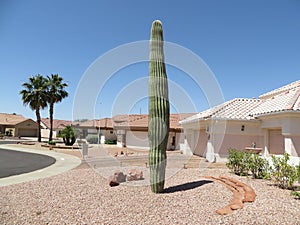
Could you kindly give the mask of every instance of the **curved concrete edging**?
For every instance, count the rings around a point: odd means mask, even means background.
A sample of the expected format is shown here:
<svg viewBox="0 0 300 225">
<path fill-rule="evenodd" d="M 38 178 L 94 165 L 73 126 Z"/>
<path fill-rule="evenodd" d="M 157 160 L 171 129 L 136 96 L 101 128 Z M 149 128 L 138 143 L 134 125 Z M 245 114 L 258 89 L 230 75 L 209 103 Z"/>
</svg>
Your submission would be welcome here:
<svg viewBox="0 0 300 225">
<path fill-rule="evenodd" d="M 76 167 L 81 164 L 81 160 L 77 157 L 66 154 L 51 151 L 33 150 L 25 148 L 17 147 L 6 145 L 1 145 L 4 149 L 11 150 L 20 151 L 39 154 L 46 155 L 50 156 L 56 159 L 55 163 L 47 167 L 31 172 L 13 176 L 2 178 L 0 180 L 0 187 L 23 182 L 30 181 L 42 178 L 44 178 L 56 175 L 67 171 Z"/>
</svg>

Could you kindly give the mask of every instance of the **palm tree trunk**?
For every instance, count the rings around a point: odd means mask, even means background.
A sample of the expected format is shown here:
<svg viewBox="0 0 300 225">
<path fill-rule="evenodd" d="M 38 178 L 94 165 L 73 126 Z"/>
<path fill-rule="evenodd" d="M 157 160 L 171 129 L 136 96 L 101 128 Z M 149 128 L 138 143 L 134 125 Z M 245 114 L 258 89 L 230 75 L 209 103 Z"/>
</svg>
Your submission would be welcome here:
<svg viewBox="0 0 300 225">
<path fill-rule="evenodd" d="M 38 126 L 38 142 L 41 142 L 41 118 L 39 108 L 37 108 L 36 111 L 36 115 Z"/>
<path fill-rule="evenodd" d="M 53 118 L 54 104 L 55 103 L 51 102 L 49 108 L 50 124 L 50 128 L 49 141 L 52 141 L 53 135 Z"/>
</svg>

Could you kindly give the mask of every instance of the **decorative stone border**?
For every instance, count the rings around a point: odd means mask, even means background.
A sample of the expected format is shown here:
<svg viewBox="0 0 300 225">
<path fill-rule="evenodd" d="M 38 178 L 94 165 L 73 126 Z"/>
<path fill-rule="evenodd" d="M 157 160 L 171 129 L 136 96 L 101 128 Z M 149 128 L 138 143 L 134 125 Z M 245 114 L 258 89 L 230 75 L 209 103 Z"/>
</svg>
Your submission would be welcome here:
<svg viewBox="0 0 300 225">
<path fill-rule="evenodd" d="M 233 197 L 230 203 L 224 207 L 215 211 L 219 214 L 221 215 L 225 215 L 229 214 L 233 212 L 233 210 L 242 209 L 244 205 L 245 202 L 254 202 L 256 197 L 256 194 L 253 188 L 246 184 L 236 180 L 235 179 L 224 176 L 217 177 L 209 176 L 205 176 L 205 178 L 216 181 L 220 182 L 222 184 L 231 191 L 233 192 Z"/>
</svg>

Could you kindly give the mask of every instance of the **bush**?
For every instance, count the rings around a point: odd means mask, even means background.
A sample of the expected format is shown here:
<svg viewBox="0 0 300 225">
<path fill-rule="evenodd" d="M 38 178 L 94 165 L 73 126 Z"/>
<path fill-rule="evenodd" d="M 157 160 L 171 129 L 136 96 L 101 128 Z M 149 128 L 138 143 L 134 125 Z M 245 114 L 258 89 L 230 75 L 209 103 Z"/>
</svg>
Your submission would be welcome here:
<svg viewBox="0 0 300 225">
<path fill-rule="evenodd" d="M 254 153 L 247 152 L 241 151 L 234 149 L 230 149 L 229 152 L 228 162 L 226 164 L 227 167 L 234 173 L 238 175 L 242 175 L 246 176 L 250 174 L 255 178 L 269 178 L 270 176 L 270 168 L 269 164 L 267 160 Z"/>
<path fill-rule="evenodd" d="M 289 158 L 290 158 L 288 153 L 286 153 L 282 156 L 272 156 L 273 167 L 272 168 L 272 178 L 275 182 L 275 184 L 282 188 L 287 189 L 291 189 L 296 180 L 300 178 L 298 174 L 299 168 L 297 168 L 288 164 Z"/>
<path fill-rule="evenodd" d="M 238 175 L 248 175 L 249 171 L 249 158 L 251 157 L 250 153 L 241 151 L 234 149 L 230 149 L 229 152 L 228 161 L 226 164 L 227 167 L 234 173 Z"/>
<path fill-rule="evenodd" d="M 48 144 L 51 145 L 56 145 L 56 142 L 52 140 L 53 141 L 48 141 Z"/>
<path fill-rule="evenodd" d="M 105 144 L 109 144 L 114 145 L 112 144 L 117 144 L 117 141 L 115 140 L 105 140 Z"/>
<path fill-rule="evenodd" d="M 91 144 L 97 144 L 98 142 L 98 136 L 96 135 L 88 135 L 86 138 L 87 142 Z"/>
<path fill-rule="evenodd" d="M 74 130 L 72 126 L 67 126 L 62 130 L 60 131 L 58 136 L 63 138 L 63 140 L 66 146 L 71 146 L 75 143 L 77 134 L 76 135 L 77 131 L 75 130 Z"/>
<path fill-rule="evenodd" d="M 293 192 L 292 190 L 291 195 L 298 199 L 300 199 L 300 192 L 294 191 Z"/>
<path fill-rule="evenodd" d="M 270 167 L 268 161 L 264 158 L 260 157 L 259 155 L 255 154 L 252 153 L 251 156 L 249 164 L 249 168 L 251 173 L 254 178 L 259 179 L 269 179 L 270 177 Z"/>
</svg>

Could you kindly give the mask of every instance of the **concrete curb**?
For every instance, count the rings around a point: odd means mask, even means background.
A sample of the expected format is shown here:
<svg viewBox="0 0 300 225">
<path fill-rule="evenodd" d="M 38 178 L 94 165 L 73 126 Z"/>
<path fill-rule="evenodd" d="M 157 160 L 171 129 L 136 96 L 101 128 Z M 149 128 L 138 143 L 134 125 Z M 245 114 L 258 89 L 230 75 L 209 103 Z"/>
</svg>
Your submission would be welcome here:
<svg viewBox="0 0 300 225">
<path fill-rule="evenodd" d="M 0 179 L 0 187 L 24 182 L 52 176 L 65 172 L 74 168 L 81 164 L 81 160 L 77 157 L 66 154 L 45 150 L 41 150 L 33 149 L 35 150 L 25 148 L 17 147 L 6 145 L 1 145 L 2 148 L 9 150 L 21 151 L 25 152 L 34 153 L 50 156 L 56 159 L 55 163 L 49 166 L 42 169 L 27 173 L 8 177 Z"/>
</svg>

